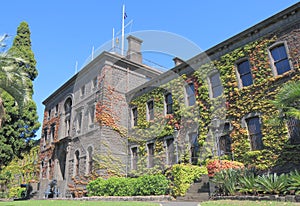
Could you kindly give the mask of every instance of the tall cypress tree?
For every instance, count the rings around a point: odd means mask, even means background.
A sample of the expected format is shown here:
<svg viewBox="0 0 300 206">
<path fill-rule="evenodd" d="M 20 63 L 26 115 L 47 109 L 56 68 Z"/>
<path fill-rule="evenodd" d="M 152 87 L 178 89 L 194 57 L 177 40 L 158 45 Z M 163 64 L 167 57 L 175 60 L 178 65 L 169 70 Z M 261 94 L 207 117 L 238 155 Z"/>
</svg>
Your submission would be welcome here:
<svg viewBox="0 0 300 206">
<path fill-rule="evenodd" d="M 3 92 L 2 95 L 3 102 L 6 113 L 5 120 L 1 129 L 0 130 L 0 167 L 8 164 L 15 156 L 20 157 L 22 156 L 22 152 L 29 151 L 33 147 L 34 143 L 33 139 L 36 135 L 36 132 L 40 126 L 37 113 L 36 105 L 32 98 L 33 92 L 33 81 L 37 76 L 36 61 L 34 57 L 34 53 L 32 52 L 29 26 L 26 22 L 22 22 L 17 29 L 17 34 L 14 39 L 12 47 L 8 51 L 11 55 L 22 59 L 23 63 L 17 65 L 27 74 L 28 78 L 26 86 L 29 92 L 29 99 L 22 109 L 23 110 L 19 110 L 15 101 L 8 93 Z"/>
</svg>

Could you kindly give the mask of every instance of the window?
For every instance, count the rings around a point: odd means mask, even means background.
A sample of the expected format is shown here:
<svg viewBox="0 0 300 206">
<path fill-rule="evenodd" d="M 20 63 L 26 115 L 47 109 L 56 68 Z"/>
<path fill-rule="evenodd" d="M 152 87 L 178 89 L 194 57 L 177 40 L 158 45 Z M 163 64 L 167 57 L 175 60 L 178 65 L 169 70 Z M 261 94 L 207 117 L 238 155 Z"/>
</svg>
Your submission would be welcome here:
<svg viewBox="0 0 300 206">
<path fill-rule="evenodd" d="M 48 121 L 51 117 L 51 109 L 49 109 L 48 112 Z"/>
<path fill-rule="evenodd" d="M 261 126 L 259 117 L 255 116 L 257 117 L 253 117 L 246 119 L 247 126 L 252 150 L 259 150 L 263 149 L 262 135 L 261 130 Z"/>
<path fill-rule="evenodd" d="M 187 101 L 187 105 L 190 106 L 194 105 L 196 101 L 195 96 L 195 92 L 194 83 L 192 82 L 190 83 L 186 86 L 186 93 Z"/>
<path fill-rule="evenodd" d="M 231 139 L 229 135 L 230 134 L 226 134 L 222 136 L 221 136 L 219 140 L 219 148 L 220 152 L 219 150 L 221 156 L 224 155 L 232 154 L 231 153 Z"/>
<path fill-rule="evenodd" d="M 58 114 L 58 110 L 59 106 L 60 105 L 56 104 L 55 111 L 55 116 L 59 115 Z"/>
<path fill-rule="evenodd" d="M 220 79 L 220 77 L 219 73 L 215 73 L 209 77 L 210 89 L 212 99 L 213 98 L 215 98 L 221 95 L 222 95 L 223 89 Z"/>
<path fill-rule="evenodd" d="M 92 84 L 92 88 L 97 88 L 97 85 L 98 81 L 97 77 L 94 77 Z"/>
<path fill-rule="evenodd" d="M 95 119 L 95 105 L 92 105 L 89 110 L 89 124 L 93 124 Z"/>
<path fill-rule="evenodd" d="M 72 103 L 72 102 L 71 98 L 69 98 L 65 101 L 64 108 L 66 115 L 67 113 L 71 113 Z"/>
<path fill-rule="evenodd" d="M 82 125 L 82 112 L 79 112 L 77 118 L 77 132 L 80 132 Z"/>
<path fill-rule="evenodd" d="M 199 149 L 198 138 L 198 134 L 196 133 L 193 133 L 189 134 L 190 145 L 191 161 L 192 164 L 196 164 L 198 163 L 199 155 Z"/>
<path fill-rule="evenodd" d="M 85 86 L 84 84 L 81 88 L 81 96 L 84 96 L 85 94 Z"/>
<path fill-rule="evenodd" d="M 88 151 L 87 156 L 87 174 L 90 174 L 92 172 L 93 164 L 93 160 L 92 156 L 93 150 L 91 146 L 89 148 L 88 146 L 87 153 Z"/>
<path fill-rule="evenodd" d="M 149 143 L 148 145 L 147 143 L 148 153 L 148 168 L 152 168 L 154 165 L 154 143 Z"/>
<path fill-rule="evenodd" d="M 219 139 L 219 153 L 222 157 L 222 155 L 227 155 L 231 154 L 231 142 L 232 142 L 229 134 L 230 128 L 230 123 L 226 122 L 224 125 L 224 127 L 221 135 Z"/>
<path fill-rule="evenodd" d="M 275 71 L 276 75 L 280 75 L 290 70 L 291 70 L 287 53 L 284 43 L 277 45 L 271 48 L 270 51 L 270 52 L 272 59 L 273 66 Z"/>
<path fill-rule="evenodd" d="M 170 138 L 166 140 L 167 158 L 167 165 L 172 165 L 176 163 L 175 156 L 174 138 Z"/>
<path fill-rule="evenodd" d="M 55 137 L 55 126 L 57 125 L 53 124 L 51 126 L 50 132 L 51 130 L 51 135 L 50 133 L 51 137 L 51 140 L 49 141 L 53 141 Z"/>
<path fill-rule="evenodd" d="M 74 172 L 74 176 L 78 176 L 79 175 L 80 163 L 79 153 L 78 149 L 75 153 L 75 155 L 74 160 L 75 158 L 74 163 L 74 167 L 75 165 Z"/>
<path fill-rule="evenodd" d="M 131 160 L 131 164 L 132 170 L 137 170 L 138 153 L 136 152 L 138 152 L 138 148 L 136 147 L 132 147 L 131 150 L 131 158 L 132 156 Z"/>
<path fill-rule="evenodd" d="M 133 107 L 135 108 L 132 108 L 132 124 L 133 126 L 137 126 L 138 122 L 138 114 L 137 107 Z"/>
<path fill-rule="evenodd" d="M 149 120 L 153 120 L 154 118 L 154 101 L 152 100 L 148 102 L 147 103 L 147 118 L 148 122 Z"/>
<path fill-rule="evenodd" d="M 172 114 L 173 112 L 173 104 L 172 95 L 173 94 L 169 93 L 165 95 L 165 100 L 166 110 L 166 114 Z"/>
<path fill-rule="evenodd" d="M 252 74 L 251 71 L 250 64 L 248 60 L 245 60 L 237 64 L 238 78 L 240 83 L 240 87 L 245 87 L 253 84 Z"/>
<path fill-rule="evenodd" d="M 45 145 L 47 142 L 48 134 L 47 130 L 49 129 L 45 128 L 44 131 L 44 137 Z"/>
<path fill-rule="evenodd" d="M 300 144 L 300 120 L 294 118 L 290 118 L 287 122 L 288 130 L 289 130 L 290 142 L 293 144 Z"/>
</svg>

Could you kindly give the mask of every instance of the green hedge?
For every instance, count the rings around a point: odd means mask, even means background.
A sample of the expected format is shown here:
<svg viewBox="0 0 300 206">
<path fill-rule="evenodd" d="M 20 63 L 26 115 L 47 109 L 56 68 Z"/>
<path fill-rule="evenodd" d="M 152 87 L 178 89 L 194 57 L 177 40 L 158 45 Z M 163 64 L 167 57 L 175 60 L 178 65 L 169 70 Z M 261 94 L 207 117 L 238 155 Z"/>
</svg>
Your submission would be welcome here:
<svg viewBox="0 0 300 206">
<path fill-rule="evenodd" d="M 88 195 L 91 196 L 134 196 L 141 195 L 145 196 L 150 195 L 163 195 L 168 193 L 169 189 L 169 182 L 164 175 L 146 175 L 136 178 L 127 178 L 113 177 L 108 179 L 98 178 L 96 180 L 92 181 L 87 185 Z"/>
<path fill-rule="evenodd" d="M 199 179 L 202 175 L 207 174 L 207 170 L 205 166 L 199 166 L 187 164 L 174 164 L 167 173 L 168 178 L 171 179 L 171 192 L 173 196 L 184 196 L 192 183 L 196 180 Z"/>
</svg>

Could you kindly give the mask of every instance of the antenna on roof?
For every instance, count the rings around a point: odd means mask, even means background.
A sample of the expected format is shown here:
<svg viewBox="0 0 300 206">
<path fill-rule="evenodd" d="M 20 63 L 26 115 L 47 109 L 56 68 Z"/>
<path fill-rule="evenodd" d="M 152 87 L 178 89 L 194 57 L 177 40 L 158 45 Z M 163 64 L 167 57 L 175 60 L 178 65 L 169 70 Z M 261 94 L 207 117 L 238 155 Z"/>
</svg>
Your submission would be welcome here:
<svg viewBox="0 0 300 206">
<path fill-rule="evenodd" d="M 112 52 L 114 52 L 114 46 L 115 48 L 114 41 L 114 32 L 115 34 L 114 29 L 113 27 L 112 32 Z"/>
<path fill-rule="evenodd" d="M 92 51 L 91 60 L 95 59 L 94 58 L 94 45 L 92 48 Z"/>
</svg>

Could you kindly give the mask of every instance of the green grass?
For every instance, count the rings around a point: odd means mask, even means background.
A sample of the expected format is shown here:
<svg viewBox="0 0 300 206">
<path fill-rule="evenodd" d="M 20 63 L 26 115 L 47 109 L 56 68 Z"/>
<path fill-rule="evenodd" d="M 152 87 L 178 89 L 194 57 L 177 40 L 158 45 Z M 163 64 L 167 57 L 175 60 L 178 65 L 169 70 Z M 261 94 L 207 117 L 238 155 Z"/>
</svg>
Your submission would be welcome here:
<svg viewBox="0 0 300 206">
<path fill-rule="evenodd" d="M 83 201 L 75 200 L 71 201 L 63 200 L 30 200 L 26 201 L 16 201 L 4 202 L 0 202 L 0 206 L 158 206 L 160 205 L 157 203 L 143 202 L 119 202 L 115 201 L 111 202 L 103 201 Z"/>
<path fill-rule="evenodd" d="M 201 206 L 300 206 L 300 203 L 283 202 L 269 201 L 246 201 L 228 200 L 218 200 L 216 201 L 211 201 L 203 202 L 202 201 Z"/>
</svg>

